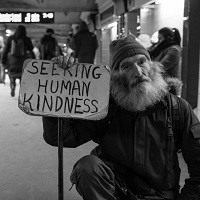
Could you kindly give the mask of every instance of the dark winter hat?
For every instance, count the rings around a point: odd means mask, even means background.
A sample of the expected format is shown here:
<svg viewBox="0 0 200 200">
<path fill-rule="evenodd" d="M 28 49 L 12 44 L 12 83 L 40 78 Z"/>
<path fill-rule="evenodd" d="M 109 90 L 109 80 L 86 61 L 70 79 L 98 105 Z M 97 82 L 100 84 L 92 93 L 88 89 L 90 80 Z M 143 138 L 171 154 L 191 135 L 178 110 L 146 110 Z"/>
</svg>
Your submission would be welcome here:
<svg viewBox="0 0 200 200">
<path fill-rule="evenodd" d="M 146 50 L 144 46 L 143 46 L 137 41 L 135 36 L 131 34 L 127 36 L 128 37 L 118 39 L 111 42 L 109 47 L 110 51 L 111 61 L 111 68 L 115 70 L 119 68 L 118 67 L 121 61 L 126 58 L 129 57 L 133 56 L 137 54 L 141 54 L 145 55 L 150 61 L 150 56 L 148 51 Z"/>
</svg>

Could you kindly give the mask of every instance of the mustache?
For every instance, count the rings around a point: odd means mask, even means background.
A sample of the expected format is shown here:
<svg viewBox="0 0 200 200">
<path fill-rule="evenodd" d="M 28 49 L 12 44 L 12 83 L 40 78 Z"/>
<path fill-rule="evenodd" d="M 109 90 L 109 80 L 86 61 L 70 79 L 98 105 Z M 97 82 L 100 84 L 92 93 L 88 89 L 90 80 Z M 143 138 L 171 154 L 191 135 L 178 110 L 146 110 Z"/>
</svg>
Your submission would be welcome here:
<svg viewBox="0 0 200 200">
<path fill-rule="evenodd" d="M 133 81 L 130 81 L 132 82 L 128 85 L 132 88 L 135 87 L 139 84 L 143 82 L 151 82 L 151 79 L 149 77 L 142 75 L 141 76 L 135 77 Z"/>
</svg>

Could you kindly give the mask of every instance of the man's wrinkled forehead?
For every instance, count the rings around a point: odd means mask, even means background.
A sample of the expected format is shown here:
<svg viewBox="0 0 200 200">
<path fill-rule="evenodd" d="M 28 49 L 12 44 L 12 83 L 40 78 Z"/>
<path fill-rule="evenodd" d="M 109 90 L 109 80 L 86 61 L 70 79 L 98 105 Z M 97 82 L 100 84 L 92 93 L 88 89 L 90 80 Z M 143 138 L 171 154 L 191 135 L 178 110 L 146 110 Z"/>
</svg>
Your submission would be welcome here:
<svg viewBox="0 0 200 200">
<path fill-rule="evenodd" d="M 147 60 L 148 60 L 146 56 L 142 54 L 136 54 L 138 55 L 134 55 L 129 57 L 124 58 L 120 63 L 120 66 L 126 63 L 133 63 L 139 61 L 140 59 Z"/>
</svg>

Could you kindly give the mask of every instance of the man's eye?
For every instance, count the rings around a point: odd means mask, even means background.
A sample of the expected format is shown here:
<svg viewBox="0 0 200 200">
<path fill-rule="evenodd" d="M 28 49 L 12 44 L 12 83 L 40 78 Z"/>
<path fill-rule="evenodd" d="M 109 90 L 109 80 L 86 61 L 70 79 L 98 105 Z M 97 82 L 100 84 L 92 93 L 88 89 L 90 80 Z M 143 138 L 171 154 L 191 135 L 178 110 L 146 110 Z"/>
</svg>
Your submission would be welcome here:
<svg viewBox="0 0 200 200">
<path fill-rule="evenodd" d="M 121 68 L 123 70 L 129 69 L 131 66 L 132 65 L 129 65 L 125 64 L 127 65 L 122 65 Z"/>
<path fill-rule="evenodd" d="M 144 59 L 142 59 L 137 62 L 139 63 L 137 64 L 142 65 L 146 63 L 146 60 Z"/>
</svg>

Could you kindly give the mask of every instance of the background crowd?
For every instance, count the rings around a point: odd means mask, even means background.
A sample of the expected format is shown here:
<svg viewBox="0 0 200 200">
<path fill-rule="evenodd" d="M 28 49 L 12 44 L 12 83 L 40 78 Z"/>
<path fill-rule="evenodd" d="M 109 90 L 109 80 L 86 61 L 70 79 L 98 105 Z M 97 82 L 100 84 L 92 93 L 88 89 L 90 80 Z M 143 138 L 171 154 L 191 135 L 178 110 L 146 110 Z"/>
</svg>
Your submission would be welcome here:
<svg viewBox="0 0 200 200">
<path fill-rule="evenodd" d="M 32 41 L 30 37 L 27 36 L 26 31 L 26 27 L 20 24 L 15 31 L 15 33 L 9 37 L 5 43 L 5 45 L 3 41 L 0 44 L 1 73 L 0 82 L 5 84 L 5 76 L 7 72 L 10 82 L 11 96 L 15 97 L 16 79 L 22 80 L 21 79 L 23 63 L 27 58 L 37 59 L 50 60 L 54 57 L 67 54 L 77 58 L 79 62 L 86 63 L 94 63 L 96 49 L 98 48 L 98 42 L 95 34 L 89 31 L 87 24 L 82 20 L 79 25 L 80 26 L 76 26 L 76 31 L 71 36 L 67 38 L 66 45 L 65 47 L 60 46 L 54 36 L 54 29 L 48 28 L 43 36 L 42 36 L 40 41 Z"/>
<path fill-rule="evenodd" d="M 42 36 L 40 41 L 35 41 L 30 38 L 26 36 L 26 27 L 21 25 L 16 29 L 15 33 L 8 38 L 7 41 L 3 41 L 3 38 L 0 38 L 0 71 L 0 83 L 5 83 L 5 75 L 8 74 L 10 79 L 11 96 L 15 96 L 15 91 L 16 79 L 21 79 L 22 66 L 25 59 L 30 58 L 50 60 L 54 57 L 61 55 L 69 55 L 77 58 L 79 62 L 86 63 L 94 63 L 95 58 L 95 54 L 98 47 L 98 41 L 96 35 L 90 31 L 85 21 L 81 21 L 80 24 L 76 25 L 71 33 L 67 38 L 65 46 L 60 46 L 57 42 L 54 36 L 54 29 L 48 28 L 43 36 Z M 137 38 L 142 44 L 149 52 L 152 60 L 160 62 L 165 68 L 166 76 L 181 79 L 181 64 L 182 56 L 181 41 L 181 37 L 178 28 L 163 27 L 152 35 L 151 37 L 146 34 L 140 34 Z M 15 48 L 22 49 L 16 52 L 23 52 L 22 55 L 13 55 L 13 51 Z M 12 42 L 16 40 L 16 45 Z M 15 45 L 13 48 L 13 44 Z"/>
</svg>

